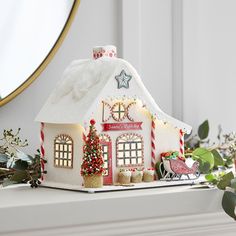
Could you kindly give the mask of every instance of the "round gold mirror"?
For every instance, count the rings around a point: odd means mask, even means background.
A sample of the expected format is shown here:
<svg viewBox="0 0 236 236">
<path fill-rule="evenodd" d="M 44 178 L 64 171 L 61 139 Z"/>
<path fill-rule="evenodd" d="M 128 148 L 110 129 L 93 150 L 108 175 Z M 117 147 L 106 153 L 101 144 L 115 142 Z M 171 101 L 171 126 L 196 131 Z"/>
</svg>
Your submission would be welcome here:
<svg viewBox="0 0 236 236">
<path fill-rule="evenodd" d="M 80 0 L 9 0 L 7 1 L 1 1 L 0 14 L 0 84 L 0 106 L 4 105 L 20 93 L 32 83 L 40 74 L 45 68 L 51 60 L 60 46 L 64 39 L 74 18 L 76 12 L 79 5 Z"/>
</svg>

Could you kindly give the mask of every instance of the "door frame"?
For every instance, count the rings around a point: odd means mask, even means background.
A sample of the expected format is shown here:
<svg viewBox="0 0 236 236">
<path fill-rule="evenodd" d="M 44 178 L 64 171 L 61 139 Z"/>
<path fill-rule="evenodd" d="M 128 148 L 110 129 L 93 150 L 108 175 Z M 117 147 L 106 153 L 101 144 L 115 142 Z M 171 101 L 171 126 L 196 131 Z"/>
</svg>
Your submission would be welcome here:
<svg viewBox="0 0 236 236">
<path fill-rule="evenodd" d="M 100 144 L 102 145 L 106 145 L 108 149 L 108 158 L 107 162 L 108 166 L 108 175 L 103 177 L 103 180 L 105 185 L 109 185 L 113 184 L 113 180 L 112 165 L 112 142 L 110 136 L 106 134 L 102 134 L 100 140 Z M 103 137 L 105 136 L 107 140 L 106 141 Z"/>
</svg>

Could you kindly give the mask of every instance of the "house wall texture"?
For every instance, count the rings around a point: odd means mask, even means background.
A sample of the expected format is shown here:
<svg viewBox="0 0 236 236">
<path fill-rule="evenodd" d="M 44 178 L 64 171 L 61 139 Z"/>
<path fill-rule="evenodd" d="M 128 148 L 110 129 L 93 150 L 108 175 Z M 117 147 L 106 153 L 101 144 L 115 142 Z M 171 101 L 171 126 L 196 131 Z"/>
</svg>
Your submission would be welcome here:
<svg viewBox="0 0 236 236">
<path fill-rule="evenodd" d="M 82 134 L 83 130 L 81 126 L 77 125 L 69 125 L 45 124 L 45 143 L 44 145 L 45 149 L 45 153 L 47 160 L 45 167 L 46 172 L 48 173 L 44 176 L 46 181 L 69 184 L 73 185 L 77 185 L 81 184 L 82 180 L 80 173 L 80 168 L 82 160 L 82 148 L 83 150 L 82 143 L 83 145 L 82 138 Z M 73 142 L 73 168 L 68 168 L 54 167 L 54 141 L 56 136 L 61 135 L 59 134 L 64 134 L 68 135 L 72 138 Z"/>
<path fill-rule="evenodd" d="M 96 104 L 97 109 L 94 109 L 94 113 L 91 118 L 96 119 L 96 128 L 99 134 L 103 134 L 107 135 L 111 141 L 111 166 L 109 166 L 113 177 L 113 183 L 117 181 L 118 173 L 120 169 L 141 168 L 148 168 L 152 167 L 151 162 L 151 114 L 147 108 L 148 107 L 143 107 L 143 103 L 139 98 L 135 99 L 131 98 L 127 99 L 123 99 L 122 97 L 115 99 L 119 92 L 116 87 L 116 81 L 113 81 L 113 76 L 111 76 L 105 88 L 110 88 L 110 97 L 105 96 L 106 99 L 96 100 Z M 44 146 L 45 148 L 45 155 L 48 161 L 45 168 L 47 172 L 45 179 L 48 185 L 58 183 L 73 185 L 82 185 L 82 179 L 80 175 L 80 169 L 83 153 L 83 146 L 82 135 L 85 127 L 85 133 L 88 133 L 89 129 L 89 118 L 88 121 L 82 124 L 54 124 L 46 123 L 44 128 L 45 138 Z M 155 136 L 156 156 L 156 160 L 160 161 L 160 153 L 175 150 L 179 151 L 180 147 L 179 140 L 179 128 L 159 120 L 155 120 L 156 128 L 154 131 Z M 142 150 L 137 151 L 138 156 L 142 156 L 144 162 L 132 163 L 125 163 L 119 166 L 117 157 L 119 156 L 117 147 L 117 143 L 122 135 L 136 135 L 141 137 L 142 141 Z M 73 141 L 73 168 L 69 168 L 55 167 L 54 162 L 55 150 L 54 143 L 55 137 L 61 134 L 69 135 Z M 141 126 L 140 129 L 134 130 L 104 130 L 101 124 L 119 124 L 111 115 L 110 111 L 106 106 L 102 106 L 102 101 L 111 107 L 117 104 L 118 102 L 123 104 L 126 108 L 132 103 L 134 103 L 129 109 L 127 114 L 121 122 L 129 122 L 131 118 L 136 122 L 141 122 Z M 126 94 L 129 91 L 137 91 L 139 88 L 134 81 L 130 83 L 129 90 L 124 89 L 122 93 Z M 136 153 L 132 151 L 132 156 L 136 158 Z M 103 122 L 103 116 L 107 120 Z M 108 93 L 107 90 L 104 94 Z M 125 156 L 127 155 L 125 151 Z"/>
<path fill-rule="evenodd" d="M 160 107 L 169 114 L 173 114 L 177 118 L 182 118 L 186 122 L 195 127 L 207 117 L 210 121 L 212 126 L 222 125 L 226 131 L 235 129 L 233 100 L 234 101 L 235 70 L 234 66 L 235 56 L 235 40 L 236 34 L 233 29 L 236 16 L 233 11 L 236 2 L 232 0 L 190 0 L 102 0 L 98 1 L 90 0 L 81 0 L 80 7 L 70 30 L 61 47 L 49 65 L 33 84 L 8 104 L 0 108 L 0 132 L 5 128 L 22 128 L 22 136 L 28 139 L 30 145 L 25 149 L 32 155 L 39 146 L 39 125 L 33 121 L 35 117 L 60 78 L 65 68 L 72 60 L 90 57 L 92 53 L 92 47 L 96 45 L 115 44 L 118 49 L 118 56 L 123 57 L 135 66 L 142 78 L 144 83 Z M 216 128 L 212 135 L 216 132 Z"/>
</svg>

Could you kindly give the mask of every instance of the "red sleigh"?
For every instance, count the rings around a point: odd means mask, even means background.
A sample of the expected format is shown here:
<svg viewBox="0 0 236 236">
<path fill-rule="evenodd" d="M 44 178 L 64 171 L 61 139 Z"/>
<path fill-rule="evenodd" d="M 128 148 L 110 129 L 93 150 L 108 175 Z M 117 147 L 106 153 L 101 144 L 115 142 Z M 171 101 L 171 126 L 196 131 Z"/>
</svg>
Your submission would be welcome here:
<svg viewBox="0 0 236 236">
<path fill-rule="evenodd" d="M 190 180 L 197 179 L 200 175 L 200 173 L 198 169 L 199 165 L 199 163 L 195 161 L 190 168 L 189 168 L 183 160 L 175 159 L 167 159 L 163 158 L 162 162 L 160 165 L 160 172 L 163 180 L 181 180 L 185 178 L 181 178 L 185 176 L 186 176 L 188 180 Z M 164 172 L 163 170 L 164 168 Z"/>
</svg>

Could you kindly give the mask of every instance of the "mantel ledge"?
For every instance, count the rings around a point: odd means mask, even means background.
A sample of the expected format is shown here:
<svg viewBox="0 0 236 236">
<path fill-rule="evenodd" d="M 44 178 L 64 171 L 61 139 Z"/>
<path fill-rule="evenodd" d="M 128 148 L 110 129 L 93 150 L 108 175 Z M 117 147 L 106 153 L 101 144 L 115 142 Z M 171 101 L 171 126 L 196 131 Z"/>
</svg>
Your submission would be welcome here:
<svg viewBox="0 0 236 236">
<path fill-rule="evenodd" d="M 0 235 L 56 235 L 59 231 L 61 235 L 100 235 L 144 235 L 163 235 L 198 235 L 202 232 L 209 232 L 215 235 L 221 234 L 227 232 L 227 235 L 234 235 L 236 231 L 236 224 L 221 210 L 221 201 L 223 192 L 216 189 L 209 189 L 197 188 L 189 186 L 173 187 L 157 189 L 136 190 L 90 194 L 85 193 L 44 188 L 32 189 L 27 186 L 21 185 L 0 190 L 0 210 L 1 220 Z"/>
</svg>

